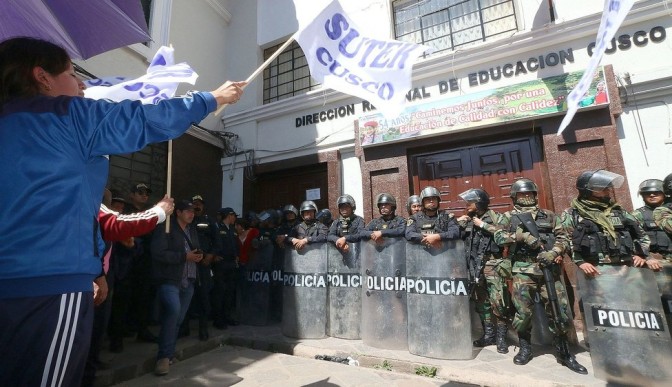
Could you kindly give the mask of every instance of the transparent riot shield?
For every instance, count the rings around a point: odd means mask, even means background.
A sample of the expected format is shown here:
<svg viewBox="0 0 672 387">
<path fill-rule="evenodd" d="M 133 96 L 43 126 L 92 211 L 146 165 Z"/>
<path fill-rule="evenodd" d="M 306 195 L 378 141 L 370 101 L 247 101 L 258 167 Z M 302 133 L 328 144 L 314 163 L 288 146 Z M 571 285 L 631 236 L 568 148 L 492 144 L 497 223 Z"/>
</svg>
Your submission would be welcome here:
<svg viewBox="0 0 672 387">
<path fill-rule="evenodd" d="M 332 337 L 347 339 L 360 339 L 361 313 L 362 306 L 361 291 L 361 279 L 360 242 L 355 243 L 348 243 L 349 251 L 345 253 L 339 250 L 331 243 L 327 243 L 328 281 L 328 311 L 327 334 Z"/>
<path fill-rule="evenodd" d="M 406 240 L 401 237 L 397 238 L 384 238 L 381 243 L 366 241 L 361 241 L 362 275 L 362 307 L 361 336 L 364 343 L 372 347 L 395 350 L 408 350 L 408 334 L 407 295 L 405 286 L 406 268 Z"/>
<path fill-rule="evenodd" d="M 286 336 L 296 338 L 324 338 L 326 334 L 327 314 L 327 243 L 317 243 L 306 245 L 302 250 L 286 249 L 283 276 L 283 300 L 282 333 Z"/>
<path fill-rule="evenodd" d="M 270 300 L 271 284 L 273 283 L 272 262 L 274 251 L 274 246 L 270 240 L 263 240 L 256 244 L 258 248 L 253 248 L 248 261 L 241 272 L 241 277 L 238 284 L 237 301 L 237 308 L 239 316 L 239 320 L 242 324 L 260 326 L 267 325 L 270 318 Z"/>
<path fill-rule="evenodd" d="M 590 345 L 591 359 L 596 377 L 612 383 L 628 385 L 668 385 L 672 379 L 672 342 L 663 311 L 653 272 L 645 268 L 632 268 L 624 266 L 610 266 L 602 265 L 597 268 L 601 274 L 594 278 L 588 278 L 581 271 L 577 272 L 578 287 L 582 300 L 584 318 Z"/>
<path fill-rule="evenodd" d="M 408 340 L 409 352 L 421 356 L 443 359 L 472 359 L 472 348 L 467 267 L 464 252 L 463 240 L 445 241 L 440 249 L 428 248 L 418 244 L 408 243 L 406 247 L 407 276 L 406 280 L 408 317 Z"/>
<path fill-rule="evenodd" d="M 672 262 L 665 260 L 658 260 L 662 267 L 663 267 L 661 271 L 655 272 L 655 276 L 657 283 L 668 325 L 668 331 L 672 332 Z"/>
</svg>

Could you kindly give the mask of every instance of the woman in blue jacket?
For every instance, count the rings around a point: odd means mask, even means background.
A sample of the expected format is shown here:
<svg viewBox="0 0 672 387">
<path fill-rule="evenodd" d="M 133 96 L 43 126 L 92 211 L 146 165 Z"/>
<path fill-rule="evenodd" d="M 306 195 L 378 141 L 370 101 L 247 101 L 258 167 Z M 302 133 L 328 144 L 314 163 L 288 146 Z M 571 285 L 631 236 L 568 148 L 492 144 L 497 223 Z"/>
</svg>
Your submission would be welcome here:
<svg viewBox="0 0 672 387">
<path fill-rule="evenodd" d="M 92 281 L 101 274 L 101 254 L 97 215 L 108 173 L 108 155 L 136 152 L 149 144 L 179 137 L 193 122 L 199 122 L 219 106 L 237 102 L 241 95 L 243 83 L 226 83 L 213 92 L 194 93 L 182 98 L 164 100 L 154 105 L 143 105 L 138 101 L 111 102 L 78 97 L 81 85 L 65 50 L 49 42 L 30 38 L 15 38 L 0 43 L 0 198 L 0 351 L 4 359 L 0 368 L 0 385 L 77 385 L 81 380 L 91 335 L 93 304 Z"/>
</svg>

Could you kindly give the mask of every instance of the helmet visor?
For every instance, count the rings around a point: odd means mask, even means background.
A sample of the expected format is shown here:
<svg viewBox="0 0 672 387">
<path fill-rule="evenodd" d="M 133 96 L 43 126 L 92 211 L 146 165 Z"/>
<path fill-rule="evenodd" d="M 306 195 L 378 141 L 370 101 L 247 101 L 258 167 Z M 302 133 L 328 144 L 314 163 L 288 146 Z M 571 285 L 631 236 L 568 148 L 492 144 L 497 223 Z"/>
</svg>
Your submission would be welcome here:
<svg viewBox="0 0 672 387">
<path fill-rule="evenodd" d="M 470 189 L 458 195 L 460 198 L 466 202 L 476 202 L 480 201 L 478 196 L 474 190 Z"/>
<path fill-rule="evenodd" d="M 624 176 L 609 171 L 603 170 L 598 170 L 590 177 L 586 186 L 587 189 L 594 192 L 598 192 L 611 187 L 616 188 L 620 188 L 624 182 Z"/>
</svg>

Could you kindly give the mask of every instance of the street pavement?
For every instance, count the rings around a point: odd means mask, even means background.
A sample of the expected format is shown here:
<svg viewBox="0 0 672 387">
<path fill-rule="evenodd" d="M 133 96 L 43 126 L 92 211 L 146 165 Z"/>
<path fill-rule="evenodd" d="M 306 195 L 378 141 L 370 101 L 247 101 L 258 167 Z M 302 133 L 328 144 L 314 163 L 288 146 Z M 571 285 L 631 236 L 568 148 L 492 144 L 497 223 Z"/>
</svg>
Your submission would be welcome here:
<svg viewBox="0 0 672 387">
<path fill-rule="evenodd" d="M 157 345 L 149 343 L 139 343 L 132 339 L 125 339 L 125 352 L 115 355 L 104 350 L 100 357 L 110 368 L 98 371 L 96 386 L 120 385 L 125 386 L 317 386 L 461 386 L 475 385 L 486 386 L 607 386 L 606 382 L 594 378 L 589 354 L 581 345 L 572 348 L 579 362 L 588 368 L 589 375 L 577 374 L 557 363 L 549 346 L 533 346 L 534 358 L 525 366 L 514 365 L 512 361 L 517 351 L 510 336 L 509 354 L 498 354 L 494 346 L 474 350 L 472 360 L 449 360 L 433 359 L 414 355 L 402 350 L 387 350 L 371 347 L 358 340 L 347 340 L 328 337 L 324 339 L 293 339 L 282 336 L 280 324 L 258 327 L 240 325 L 223 330 L 210 329 L 211 338 L 206 341 L 198 341 L 196 323 L 192 322 L 191 336 L 179 339 L 176 354 L 180 361 L 172 365 L 169 375 L 158 377 L 153 374 Z M 314 358 L 326 356 L 353 359 L 353 366 Z M 430 373 L 434 370 L 437 375 L 433 378 L 415 374 Z"/>
</svg>

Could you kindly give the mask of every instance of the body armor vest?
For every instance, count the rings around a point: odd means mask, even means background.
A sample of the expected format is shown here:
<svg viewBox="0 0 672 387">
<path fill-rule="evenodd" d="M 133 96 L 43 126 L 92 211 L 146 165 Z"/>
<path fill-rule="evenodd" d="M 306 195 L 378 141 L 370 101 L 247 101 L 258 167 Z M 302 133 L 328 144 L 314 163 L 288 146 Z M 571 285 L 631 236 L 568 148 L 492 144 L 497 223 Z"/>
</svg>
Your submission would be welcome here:
<svg viewBox="0 0 672 387">
<path fill-rule="evenodd" d="M 625 218 L 620 210 L 613 210 L 609 218 L 614 227 L 616 234 L 616 239 L 612 239 L 596 223 L 584 218 L 579 219 L 578 213 L 574 208 L 573 213 L 575 226 L 572 236 L 572 249 L 576 252 L 580 253 L 584 260 L 592 264 L 601 263 L 613 263 L 628 262 L 632 260 L 632 256 L 635 252 L 634 242 L 627 225 L 632 221 Z M 599 256 L 600 253 L 608 259 L 601 262 Z"/>
<path fill-rule="evenodd" d="M 346 236 L 350 234 L 350 228 L 354 219 L 354 217 L 350 217 L 346 218 L 341 217 L 339 220 L 338 229 L 337 227 L 338 236 L 341 237 Z"/>
<path fill-rule="evenodd" d="M 515 250 L 509 252 L 509 254 L 513 256 L 517 255 L 528 256 L 537 256 L 542 251 L 550 251 L 554 246 L 556 238 L 554 232 L 554 216 L 548 213 L 543 210 L 539 209 L 534 220 L 538 230 L 539 235 L 532 235 L 539 238 L 543 246 L 542 248 L 534 249 L 523 243 L 515 243 Z M 525 227 L 521 226 L 522 222 L 520 218 L 515 214 L 511 214 L 510 232 L 515 233 L 517 228 L 520 227 L 524 229 Z M 530 230 L 524 230 L 530 232 Z"/>
<path fill-rule="evenodd" d="M 498 255 L 500 251 L 499 246 L 494 242 L 493 237 L 490 233 L 484 233 L 482 229 L 474 227 L 473 222 L 469 221 L 465 230 L 466 235 L 465 244 L 465 248 L 467 251 L 467 258 L 476 258 L 481 259 L 485 256 L 494 255 Z M 481 220 L 488 224 L 495 224 L 487 212 L 481 218 Z"/>
<path fill-rule="evenodd" d="M 669 235 L 656 224 L 653 219 L 653 210 L 646 206 L 645 206 L 638 209 L 642 216 L 643 220 L 641 224 L 644 230 L 650 239 L 650 252 L 655 252 L 663 254 L 667 254 L 672 253 L 672 242 Z"/>
</svg>

